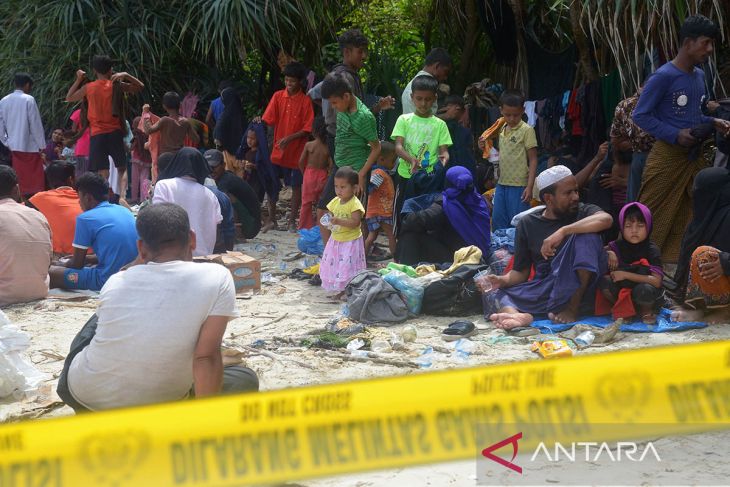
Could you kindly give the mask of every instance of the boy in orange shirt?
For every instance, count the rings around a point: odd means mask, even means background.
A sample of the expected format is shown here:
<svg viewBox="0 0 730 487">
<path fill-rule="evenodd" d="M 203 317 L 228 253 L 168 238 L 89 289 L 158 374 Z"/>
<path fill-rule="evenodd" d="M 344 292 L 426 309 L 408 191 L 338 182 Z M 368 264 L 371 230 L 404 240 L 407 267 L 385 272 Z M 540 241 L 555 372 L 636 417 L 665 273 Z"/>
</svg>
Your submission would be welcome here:
<svg viewBox="0 0 730 487">
<path fill-rule="evenodd" d="M 298 169 L 300 157 L 312 129 L 314 115 L 311 99 L 302 91 L 302 81 L 307 77 L 307 70 L 301 63 L 291 62 L 283 70 L 286 89 L 275 92 L 262 117 L 263 122 L 270 126 L 274 127 L 274 142 L 270 158 L 273 164 L 281 169 L 285 184 L 290 185 L 292 189 L 288 228 L 290 232 L 297 232 L 296 220 L 301 203 L 301 188 L 303 180 L 303 173 Z"/>
<path fill-rule="evenodd" d="M 46 217 L 51 229 L 53 253 L 66 255 L 73 254 L 72 244 L 75 231 L 76 217 L 82 213 L 78 197 L 77 191 L 73 189 L 75 182 L 74 174 L 75 170 L 73 165 L 65 162 L 54 162 L 46 170 L 46 176 L 49 184 L 53 189 L 37 193 L 29 199 L 30 204 L 40 211 Z"/>
<path fill-rule="evenodd" d="M 391 256 L 395 255 L 396 242 L 393 231 L 393 208 L 395 192 L 394 184 L 391 175 L 396 159 L 395 145 L 391 142 L 385 140 L 381 145 L 381 150 L 377 163 L 373 166 L 368 186 L 367 211 L 365 220 L 369 231 L 365 243 L 365 254 L 367 258 L 381 228 L 388 239 Z"/>
</svg>

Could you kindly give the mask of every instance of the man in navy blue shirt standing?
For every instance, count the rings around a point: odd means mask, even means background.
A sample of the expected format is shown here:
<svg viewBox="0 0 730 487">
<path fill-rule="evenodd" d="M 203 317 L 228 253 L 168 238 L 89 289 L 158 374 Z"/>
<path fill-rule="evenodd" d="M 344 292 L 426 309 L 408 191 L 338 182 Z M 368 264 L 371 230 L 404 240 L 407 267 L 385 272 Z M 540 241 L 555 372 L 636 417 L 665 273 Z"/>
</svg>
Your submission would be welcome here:
<svg viewBox="0 0 730 487">
<path fill-rule="evenodd" d="M 702 112 L 702 105 L 706 97 L 705 79 L 704 72 L 697 66 L 707 62 L 713 51 L 715 40 L 720 37 L 719 27 L 707 17 L 696 15 L 687 18 L 680 29 L 680 48 L 675 58 L 661 67 L 647 80 L 633 115 L 634 123 L 657 139 L 647 159 L 638 200 L 650 208 L 654 219 L 652 239 L 662 250 L 662 257 L 665 262 L 676 262 L 683 234 L 692 216 L 691 189 L 695 175 L 709 164 L 700 150 L 703 139 L 709 137 L 713 128 L 726 136 L 730 133 L 730 122 L 705 116 Z"/>
</svg>

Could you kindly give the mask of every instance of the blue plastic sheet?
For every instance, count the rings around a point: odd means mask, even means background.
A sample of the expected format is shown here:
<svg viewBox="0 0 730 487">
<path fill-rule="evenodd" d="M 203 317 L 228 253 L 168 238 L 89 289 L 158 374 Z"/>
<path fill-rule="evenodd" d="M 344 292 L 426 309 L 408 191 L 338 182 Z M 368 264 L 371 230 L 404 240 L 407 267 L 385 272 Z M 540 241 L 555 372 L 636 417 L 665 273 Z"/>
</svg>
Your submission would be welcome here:
<svg viewBox="0 0 730 487">
<path fill-rule="evenodd" d="M 514 250 L 516 230 L 515 228 L 509 228 L 505 229 L 499 229 L 491 234 L 491 248 L 493 252 L 501 248 L 507 249 L 510 253 L 514 253 Z"/>
<path fill-rule="evenodd" d="M 298 232 L 300 236 L 297 242 L 297 246 L 300 251 L 307 254 L 322 256 L 324 249 L 324 245 L 322 240 L 319 226 L 316 225 L 309 229 L 302 229 Z"/>
<path fill-rule="evenodd" d="M 676 322 L 671 320 L 671 310 L 663 308 L 657 317 L 657 321 L 655 325 L 647 325 L 640 321 L 624 323 L 619 330 L 627 332 L 643 332 L 654 333 L 686 330 L 703 328 L 709 326 L 705 323 L 701 322 Z M 570 324 L 560 324 L 552 323 L 549 319 L 534 321 L 531 326 L 539 329 L 543 333 L 555 333 L 564 331 L 571 328 L 577 324 L 584 324 L 604 328 L 610 325 L 613 321 L 611 317 L 604 316 L 602 317 L 587 317 Z"/>
</svg>

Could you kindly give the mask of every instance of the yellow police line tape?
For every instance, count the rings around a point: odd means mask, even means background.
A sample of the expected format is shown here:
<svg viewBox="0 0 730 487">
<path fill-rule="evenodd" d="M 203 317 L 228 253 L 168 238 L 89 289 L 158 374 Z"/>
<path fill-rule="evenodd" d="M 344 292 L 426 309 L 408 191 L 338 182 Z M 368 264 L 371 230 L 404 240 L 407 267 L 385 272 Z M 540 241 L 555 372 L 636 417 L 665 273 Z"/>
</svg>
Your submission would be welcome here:
<svg viewBox="0 0 730 487">
<path fill-rule="evenodd" d="M 212 485 L 219 486 L 256 484 L 470 458 L 487 445 L 476 445 L 474 430 L 477 424 L 503 425 L 505 437 L 515 433 L 508 426 L 513 423 L 565 423 L 577 425 L 616 423 L 607 441 L 629 438 L 639 423 L 666 424 L 657 434 L 667 435 L 730 427 L 730 342 L 726 341 L 590 355 L 581 357 L 454 370 L 166 404 L 0 426 L 0 486 L 112 485 L 117 486 Z M 558 434 L 569 441 L 570 433 Z"/>
</svg>

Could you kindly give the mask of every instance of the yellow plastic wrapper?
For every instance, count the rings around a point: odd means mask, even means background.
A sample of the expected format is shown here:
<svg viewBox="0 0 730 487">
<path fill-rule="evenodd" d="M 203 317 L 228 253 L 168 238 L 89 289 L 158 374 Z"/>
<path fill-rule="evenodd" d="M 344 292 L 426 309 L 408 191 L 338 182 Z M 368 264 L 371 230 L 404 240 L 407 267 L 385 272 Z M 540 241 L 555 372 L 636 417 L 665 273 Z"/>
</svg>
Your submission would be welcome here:
<svg viewBox="0 0 730 487">
<path fill-rule="evenodd" d="M 552 358 L 572 356 L 573 352 L 565 340 L 548 340 L 540 342 L 532 342 L 531 351 L 539 353 L 542 357 L 547 359 Z"/>
</svg>

